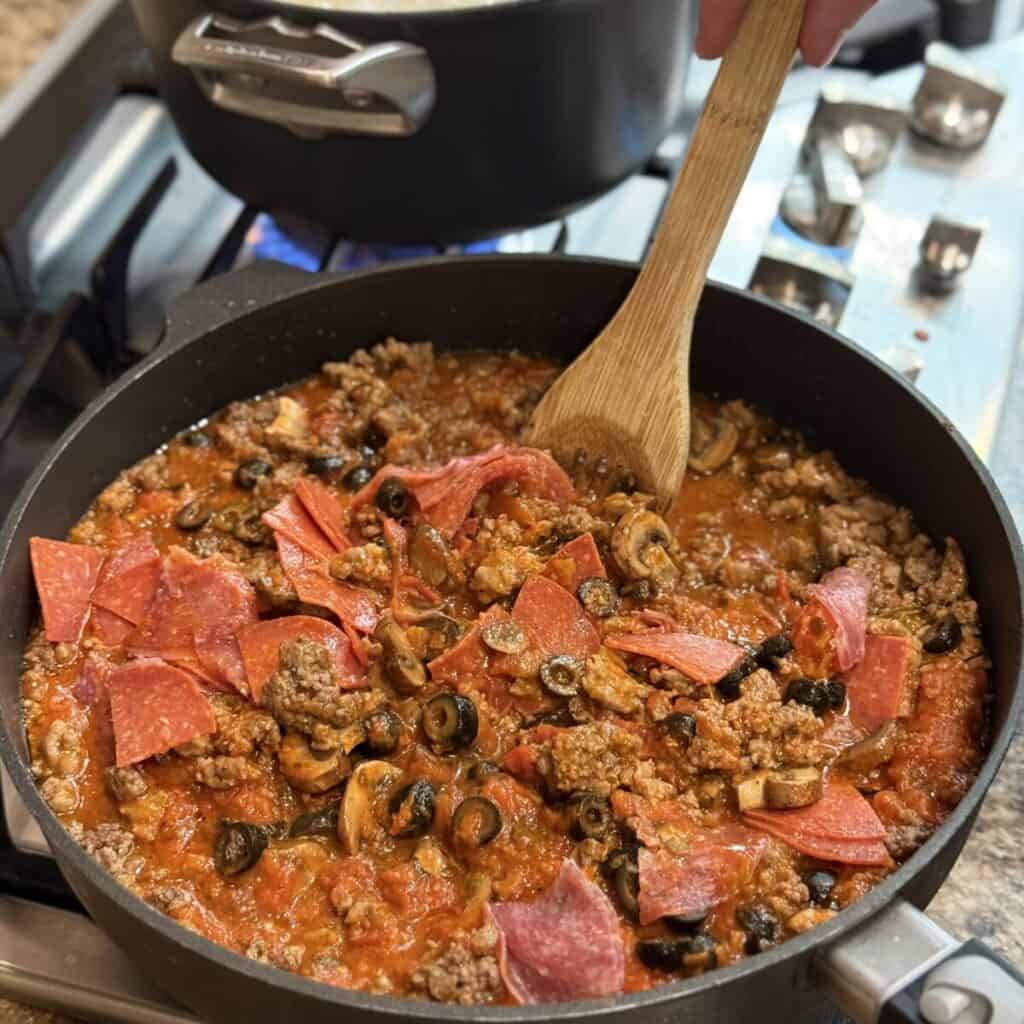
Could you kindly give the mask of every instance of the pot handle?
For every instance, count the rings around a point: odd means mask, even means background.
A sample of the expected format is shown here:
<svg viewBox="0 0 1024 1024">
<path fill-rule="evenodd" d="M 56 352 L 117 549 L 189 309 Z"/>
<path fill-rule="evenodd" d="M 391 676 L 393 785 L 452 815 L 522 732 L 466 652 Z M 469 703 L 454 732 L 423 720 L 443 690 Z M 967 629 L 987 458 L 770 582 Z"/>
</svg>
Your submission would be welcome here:
<svg viewBox="0 0 1024 1024">
<path fill-rule="evenodd" d="M 814 961 L 813 974 L 832 999 L 859 1024 L 1020 1024 L 1024 1019 L 1024 975 L 977 939 L 961 944 L 927 916 L 907 902 L 899 901 L 818 956 Z"/>
<path fill-rule="evenodd" d="M 246 22 L 209 12 L 192 21 L 175 42 L 171 55 L 176 63 L 190 69 L 205 94 L 215 105 L 235 113 L 278 124 L 303 138 L 319 138 L 338 133 L 405 138 L 417 132 L 431 115 L 436 99 L 436 84 L 432 63 L 423 48 L 402 41 L 365 44 L 322 23 L 310 28 L 294 25 L 278 16 Z"/>
</svg>

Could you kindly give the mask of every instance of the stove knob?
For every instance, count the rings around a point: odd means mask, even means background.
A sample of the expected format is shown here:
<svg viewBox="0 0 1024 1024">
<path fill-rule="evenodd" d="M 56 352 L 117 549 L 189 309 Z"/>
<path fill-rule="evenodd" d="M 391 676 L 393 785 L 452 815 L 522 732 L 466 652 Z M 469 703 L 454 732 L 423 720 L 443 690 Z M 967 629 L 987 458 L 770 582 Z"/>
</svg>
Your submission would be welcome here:
<svg viewBox="0 0 1024 1024">
<path fill-rule="evenodd" d="M 786 223 L 796 232 L 811 241 L 832 247 L 846 248 L 856 240 L 863 222 L 861 207 L 863 191 L 858 174 L 843 148 L 835 139 L 821 137 L 808 148 L 809 172 L 795 176 L 783 196 L 781 214 Z"/>
<path fill-rule="evenodd" d="M 848 303 L 855 279 L 843 265 L 822 255 L 819 251 L 772 235 L 767 243 L 750 281 L 750 290 L 754 293 L 811 316 L 823 325 L 833 329 L 837 327 Z"/>
<path fill-rule="evenodd" d="M 920 245 L 921 260 L 916 273 L 922 290 L 934 295 L 947 295 L 955 289 L 961 276 L 970 268 L 983 233 L 980 227 L 951 221 L 936 215 L 932 220 Z"/>
<path fill-rule="evenodd" d="M 948 46 L 937 42 L 928 47 L 924 76 L 912 103 L 911 126 L 919 136 L 949 149 L 968 150 L 978 147 L 986 141 L 1005 101 L 1006 93 L 1000 84 L 974 67 Z"/>
<path fill-rule="evenodd" d="M 851 90 L 843 85 L 830 82 L 821 92 L 809 129 L 804 149 L 805 155 L 809 160 L 812 146 L 822 139 L 832 140 L 839 145 L 861 178 L 871 177 L 885 168 L 909 121 L 910 110 L 890 99 L 880 99 L 864 91 Z"/>
</svg>

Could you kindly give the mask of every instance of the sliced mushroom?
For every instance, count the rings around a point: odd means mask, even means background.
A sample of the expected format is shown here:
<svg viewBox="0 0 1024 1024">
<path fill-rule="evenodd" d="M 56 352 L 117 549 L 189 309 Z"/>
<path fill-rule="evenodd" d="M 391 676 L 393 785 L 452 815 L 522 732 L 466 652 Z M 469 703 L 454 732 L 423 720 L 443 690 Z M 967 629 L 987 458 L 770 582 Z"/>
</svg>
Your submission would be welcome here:
<svg viewBox="0 0 1024 1024">
<path fill-rule="evenodd" d="M 417 524 L 413 532 L 409 547 L 409 558 L 412 569 L 428 585 L 436 587 L 443 583 L 448 577 L 447 547 L 443 538 L 437 529 L 425 523 Z"/>
<path fill-rule="evenodd" d="M 744 811 L 766 808 L 771 809 L 784 809 L 802 807 L 816 802 L 822 796 L 822 774 L 820 769 L 811 767 L 760 771 L 738 782 L 735 787 L 739 810 Z"/>
<path fill-rule="evenodd" d="M 763 770 L 740 781 L 735 787 L 738 805 L 741 812 L 765 808 L 765 785 L 768 773 Z"/>
<path fill-rule="evenodd" d="M 309 430 L 309 418 L 307 409 L 290 397 L 285 396 L 278 399 L 275 419 L 264 431 L 269 440 L 293 441 L 303 439 Z"/>
<path fill-rule="evenodd" d="M 626 577 L 633 580 L 649 580 L 660 589 L 669 589 L 678 577 L 678 570 L 669 553 L 669 549 L 672 545 L 672 536 L 666 521 L 651 511 L 636 509 L 620 518 L 612 533 L 612 552 L 617 565 Z"/>
<path fill-rule="evenodd" d="M 422 660 L 417 657 L 403 628 L 391 618 L 385 617 L 380 620 L 374 635 L 381 644 L 383 651 L 383 668 L 388 679 L 401 693 L 410 694 L 419 692 L 427 681 L 427 672 Z"/>
<path fill-rule="evenodd" d="M 428 875 L 435 878 L 445 877 L 449 872 L 449 864 L 443 850 L 433 838 L 428 836 L 418 842 L 413 854 L 413 859 L 420 868 Z"/>
<path fill-rule="evenodd" d="M 870 772 L 891 760 L 895 753 L 898 736 L 898 729 L 896 721 L 889 721 L 873 734 L 843 751 L 835 763 L 836 767 L 855 772 L 865 773 Z"/>
<path fill-rule="evenodd" d="M 809 806 L 822 798 L 823 782 L 821 769 L 814 767 L 801 767 L 770 772 L 765 782 L 764 791 L 765 806 L 770 809 L 779 810 Z"/>
<path fill-rule="evenodd" d="M 389 788 L 401 778 L 401 770 L 387 762 L 375 760 L 363 762 L 355 769 L 347 785 L 338 822 L 338 836 L 347 852 L 351 854 L 358 853 L 363 839 L 373 824 L 374 807 L 377 800 L 385 797 Z"/>
<path fill-rule="evenodd" d="M 739 431 L 733 423 L 721 417 L 710 418 L 697 414 L 691 420 L 690 452 L 688 463 L 689 467 L 698 472 L 711 472 L 720 468 L 731 458 L 737 447 L 739 440 Z"/>
<path fill-rule="evenodd" d="M 342 749 L 327 751 L 312 750 L 307 737 L 297 732 L 287 732 L 282 740 L 278 752 L 278 759 L 282 774 L 292 787 L 306 793 L 317 794 L 322 793 L 340 784 L 351 772 L 351 761 Z"/>
</svg>

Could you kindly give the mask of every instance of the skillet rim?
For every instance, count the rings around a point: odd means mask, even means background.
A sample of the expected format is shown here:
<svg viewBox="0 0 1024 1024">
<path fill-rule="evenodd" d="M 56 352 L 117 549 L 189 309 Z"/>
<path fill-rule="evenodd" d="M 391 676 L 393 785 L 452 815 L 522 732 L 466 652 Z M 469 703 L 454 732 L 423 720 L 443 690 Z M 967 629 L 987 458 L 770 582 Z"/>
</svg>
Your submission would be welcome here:
<svg viewBox="0 0 1024 1024">
<path fill-rule="evenodd" d="M 188 953 L 213 961 L 221 970 L 338 1007 L 404 1019 L 473 1022 L 530 1022 L 581 1019 L 661 1007 L 719 989 L 764 969 L 789 967 L 794 978 L 811 953 L 851 932 L 903 896 L 901 891 L 929 866 L 933 858 L 966 826 L 968 831 L 1013 739 L 1024 705 L 1024 660 L 1022 656 L 1006 718 L 972 786 L 948 818 L 898 870 L 833 919 L 770 950 L 701 976 L 611 998 L 534 1006 L 462 1007 L 403 997 L 372 995 L 328 985 L 251 959 L 189 931 L 121 885 L 72 838 L 43 799 L 6 725 L 0 720 L 0 758 L 55 854 L 59 867 L 66 860 L 110 901 Z M 0 584 L 3 579 L 14 535 L 41 481 L 83 428 L 157 366 L 213 332 L 261 314 L 267 307 L 373 276 L 407 275 L 427 265 L 501 265 L 511 274 L 517 266 L 542 262 L 637 271 L 637 264 L 622 261 L 548 254 L 514 255 L 490 254 L 444 256 L 398 262 L 349 273 L 308 275 L 287 266 L 264 263 L 221 276 L 189 292 L 216 306 L 219 293 L 231 294 L 231 279 L 248 273 L 280 272 L 293 281 L 258 304 L 198 326 L 183 318 L 185 337 L 161 346 L 115 382 L 80 413 L 44 457 L 13 502 L 0 533 Z M 990 472 L 949 419 L 900 375 L 851 340 L 806 316 L 735 287 L 711 281 L 708 286 L 742 301 L 761 306 L 811 326 L 832 343 L 850 351 L 895 383 L 942 427 L 985 488 L 1008 542 L 1020 601 L 1024 605 L 1024 549 L 1014 519 Z M 171 308 L 169 321 L 177 321 L 177 309 Z"/>
</svg>

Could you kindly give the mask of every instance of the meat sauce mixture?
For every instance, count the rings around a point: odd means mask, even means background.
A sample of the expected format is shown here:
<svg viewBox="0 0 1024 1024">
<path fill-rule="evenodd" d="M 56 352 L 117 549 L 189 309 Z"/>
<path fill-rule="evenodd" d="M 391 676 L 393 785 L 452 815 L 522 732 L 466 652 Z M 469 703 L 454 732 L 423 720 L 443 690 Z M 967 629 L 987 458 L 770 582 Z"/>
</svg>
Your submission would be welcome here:
<svg viewBox="0 0 1024 1024">
<path fill-rule="evenodd" d="M 627 476 L 585 452 L 567 467 L 515 440 L 556 368 L 515 354 L 443 355 L 392 340 L 285 391 L 234 405 L 124 473 L 102 493 L 65 542 L 34 538 L 31 551 L 43 619 L 26 652 L 23 684 L 28 733 L 41 792 L 75 838 L 118 880 L 186 927 L 250 957 L 341 987 L 466 1004 L 538 1003 L 607 996 L 713 970 L 815 927 L 864 894 L 920 845 L 963 796 L 984 758 L 988 666 L 959 548 L 950 538 L 939 552 L 902 510 L 742 402 L 698 402 L 690 471 L 675 506 L 662 517 Z"/>
</svg>

